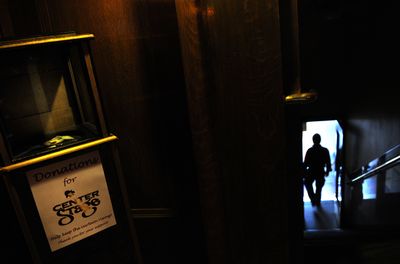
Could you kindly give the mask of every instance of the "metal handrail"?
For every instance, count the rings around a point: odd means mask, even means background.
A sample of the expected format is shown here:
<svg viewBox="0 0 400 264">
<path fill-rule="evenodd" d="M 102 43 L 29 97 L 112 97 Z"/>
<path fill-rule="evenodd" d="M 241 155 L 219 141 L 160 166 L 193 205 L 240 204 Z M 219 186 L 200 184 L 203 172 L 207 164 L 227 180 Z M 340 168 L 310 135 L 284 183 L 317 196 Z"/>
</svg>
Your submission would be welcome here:
<svg viewBox="0 0 400 264">
<path fill-rule="evenodd" d="M 357 182 L 368 178 L 384 170 L 390 169 L 391 168 L 396 165 L 400 160 L 400 155 L 399 155 L 395 157 L 378 166 L 371 170 L 365 173 L 364 173 L 357 177 L 349 181 L 348 184 L 353 184 Z"/>
</svg>

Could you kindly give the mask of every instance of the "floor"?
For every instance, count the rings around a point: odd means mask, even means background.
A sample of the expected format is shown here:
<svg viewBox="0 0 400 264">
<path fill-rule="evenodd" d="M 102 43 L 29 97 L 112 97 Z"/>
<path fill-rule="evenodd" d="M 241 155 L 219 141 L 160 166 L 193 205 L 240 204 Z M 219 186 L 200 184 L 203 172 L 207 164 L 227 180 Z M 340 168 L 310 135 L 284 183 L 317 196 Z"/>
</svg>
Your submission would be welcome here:
<svg viewBox="0 0 400 264">
<path fill-rule="evenodd" d="M 312 206 L 305 191 L 304 200 L 304 250 L 303 263 L 314 264 L 400 264 L 400 234 L 391 234 L 376 232 L 370 232 L 351 230 L 344 230 L 340 228 L 340 206 L 336 199 L 334 181 L 337 180 L 329 175 L 323 188 L 321 206 Z"/>
<path fill-rule="evenodd" d="M 355 259 L 348 247 L 343 242 L 343 234 L 345 234 L 340 228 L 340 208 L 336 198 L 335 176 L 332 174 L 326 178 L 326 182 L 322 191 L 321 202 L 321 206 L 312 206 L 306 191 L 304 189 L 304 247 L 304 263 L 311 264 L 317 264 L 321 263 L 330 264 L 345 264 L 350 263 L 359 264 L 358 259 Z"/>
<path fill-rule="evenodd" d="M 305 230 L 334 230 L 340 228 L 340 224 L 339 220 L 340 210 L 339 203 L 337 202 L 336 191 L 336 173 L 332 171 L 325 179 L 325 184 L 322 190 L 321 197 L 321 206 L 312 206 L 309 198 L 305 189 L 303 193 Z M 315 183 L 314 186 L 315 189 Z"/>
<path fill-rule="evenodd" d="M 321 201 L 321 206 L 312 206 L 310 202 L 304 202 L 304 219 L 305 223 L 304 234 L 304 263 L 311 264 L 318 264 L 322 263 L 327 264 L 364 264 L 358 253 L 358 249 L 353 246 L 357 243 L 353 234 L 340 229 L 339 215 L 340 209 L 336 200 L 329 200 L 327 201 Z"/>
<path fill-rule="evenodd" d="M 312 206 L 310 202 L 304 202 L 304 212 L 305 230 L 334 230 L 340 228 L 340 223 L 339 219 L 340 209 L 337 201 L 329 200 L 331 201 L 322 201 L 320 206 Z"/>
</svg>

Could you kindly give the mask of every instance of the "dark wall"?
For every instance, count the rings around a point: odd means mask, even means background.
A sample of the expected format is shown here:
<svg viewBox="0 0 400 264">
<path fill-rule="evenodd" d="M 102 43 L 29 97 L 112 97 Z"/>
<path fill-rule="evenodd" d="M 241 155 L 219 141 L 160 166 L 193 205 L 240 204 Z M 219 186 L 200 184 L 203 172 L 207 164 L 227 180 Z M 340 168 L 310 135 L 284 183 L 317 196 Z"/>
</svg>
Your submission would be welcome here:
<svg viewBox="0 0 400 264">
<path fill-rule="evenodd" d="M 190 153 L 190 137 L 186 112 L 183 76 L 181 68 L 180 53 L 174 3 L 173 1 L 99 1 L 94 4 L 88 1 L 67 1 L 63 2 L 43 1 L 47 11 L 41 18 L 48 16 L 49 25 L 48 32 L 74 31 L 95 33 L 96 38 L 92 43 L 94 61 L 106 115 L 110 130 L 121 139 L 120 144 L 121 156 L 128 185 L 132 206 L 136 208 L 151 207 L 173 207 L 175 202 L 174 195 L 174 181 L 192 174 L 190 165 L 191 157 L 184 153 Z"/>
<path fill-rule="evenodd" d="M 284 264 L 287 259 L 287 244 L 301 232 L 299 195 L 301 184 L 297 177 L 301 143 L 301 120 L 336 118 L 344 120 L 346 152 L 346 167 L 347 173 L 380 153 L 387 147 L 397 144 L 399 128 L 398 112 L 394 88 L 399 44 L 395 37 L 397 18 L 393 0 L 378 5 L 372 1 L 327 1 L 299 0 L 302 86 L 306 90 L 316 90 L 319 94 L 319 100 L 312 104 L 282 107 L 283 89 L 281 82 L 285 77 L 285 69 L 281 72 L 281 51 L 278 1 L 239 1 L 176 1 L 176 7 L 173 0 L 95 1 L 2 0 L 0 8 L 0 37 L 11 37 L 72 30 L 81 33 L 94 33 L 96 37 L 92 44 L 94 62 L 109 128 L 120 138 L 119 147 L 131 205 L 134 213 L 145 262 L 152 263 L 167 259 L 178 262 L 204 263 L 203 232 L 200 213 L 209 233 L 205 232 L 210 259 L 221 259 L 231 263 L 259 263 L 267 261 Z M 185 61 L 186 81 L 180 59 Z M 179 37 L 184 45 L 182 59 Z"/>
<path fill-rule="evenodd" d="M 205 263 L 200 212 L 204 221 L 209 263 L 289 263 L 288 242 L 293 236 L 288 229 L 289 224 L 300 224 L 288 220 L 288 186 L 292 183 L 287 177 L 284 164 L 285 152 L 285 139 L 279 15 L 279 1 L 176 1 L 180 11 L 178 32 L 174 2 L 170 0 L 105 1 L 57 1 L 37 0 L 34 4 L 19 0 L 13 2 L 12 6 L 27 9 L 29 16 L 15 14 L 8 5 L 11 24 L 4 26 L 10 36 L 67 31 L 82 33 L 94 33 L 96 37 L 92 44 L 93 57 L 109 129 L 120 138 L 119 145 L 124 173 L 145 263 L 167 262 L 172 263 Z M 183 43 L 190 51 L 197 42 L 199 50 L 189 54 L 183 50 L 186 74 L 183 78 L 178 33 Z M 201 196 L 201 209 L 198 200 Z"/>
<path fill-rule="evenodd" d="M 4 0 L 0 0 L 0 36 L 3 35 L 3 37 L 10 38 L 18 36 L 37 34 L 41 33 L 40 32 L 40 25 L 37 16 L 35 1 L 24 0 L 12 1 Z"/>
<path fill-rule="evenodd" d="M 367 112 L 360 115 L 353 114 L 347 123 L 346 143 L 346 151 L 347 155 L 351 155 L 353 158 L 347 160 L 347 166 L 349 173 L 353 172 L 370 161 L 380 156 L 390 149 L 400 144 L 400 122 L 399 117 L 387 112 L 378 114 L 377 112 L 371 112 L 366 116 Z"/>
<path fill-rule="evenodd" d="M 348 12 L 345 22 L 349 25 L 346 30 L 346 39 L 348 43 L 348 53 L 346 71 L 347 89 L 353 89 L 355 93 L 347 115 L 347 128 L 345 133 L 346 147 L 346 169 L 349 174 L 358 169 L 372 160 L 379 157 L 390 149 L 400 144 L 400 113 L 397 100 L 393 93 L 393 85 L 396 81 L 396 62 L 399 58 L 398 41 L 394 35 L 397 19 L 394 1 L 387 1 L 378 6 L 372 1 L 367 1 L 361 5 L 356 1 L 352 1 L 346 5 Z M 398 195 L 392 194 L 385 194 L 385 185 L 389 187 L 391 182 L 385 182 L 385 175 L 380 175 L 377 179 L 376 193 L 378 198 L 364 202 L 359 197 L 361 185 L 351 188 L 347 188 L 347 197 L 356 197 L 347 210 L 349 215 L 353 212 L 352 225 L 357 226 L 366 226 L 374 228 L 391 227 L 399 216 L 393 206 L 400 201 Z"/>
<path fill-rule="evenodd" d="M 394 1 L 387 1 L 378 6 L 372 1 L 367 1 L 361 5 L 356 1 L 352 1 L 346 5 L 348 12 L 345 20 L 348 25 L 346 32 L 347 50 L 349 54 L 346 65 L 346 88 L 354 91 L 351 104 L 348 112 L 347 149 L 348 155 L 355 157 L 347 162 L 349 172 L 357 169 L 362 165 L 379 156 L 392 147 L 400 143 L 399 133 L 400 117 L 400 112 L 397 107 L 398 101 L 394 94 L 393 85 L 396 81 L 396 68 L 396 58 L 399 58 L 398 40 L 394 37 L 396 17 Z"/>
<path fill-rule="evenodd" d="M 288 137 L 295 139 L 300 130 L 300 121 L 326 119 L 339 119 L 344 127 L 345 153 L 345 181 L 349 180 L 350 173 L 378 157 L 390 148 L 399 144 L 400 112 L 397 106 L 398 100 L 394 94 L 393 84 L 397 82 L 397 73 L 398 67 L 396 63 L 399 57 L 399 42 L 395 36 L 397 19 L 395 1 L 385 1 L 378 4 L 374 1 L 334 1 L 300 0 L 299 5 L 302 87 L 306 90 L 312 89 L 318 91 L 319 97 L 316 102 L 305 105 L 287 106 L 287 121 L 290 122 Z M 345 193 L 344 213 L 346 217 L 352 218 L 352 206 L 350 201 L 354 196 L 357 200 L 357 191 L 352 193 L 350 186 L 342 182 Z M 377 213 L 376 204 L 366 206 L 356 218 L 365 220 L 375 218 Z M 293 147 L 289 151 L 296 151 L 301 145 L 301 139 L 293 142 Z"/>
<path fill-rule="evenodd" d="M 396 104 L 396 100 L 393 96 L 393 85 L 396 81 L 396 62 L 399 57 L 398 41 L 394 34 L 398 20 L 394 10 L 396 9 L 394 1 L 385 1 L 378 5 L 373 1 L 361 1 L 357 0 L 343 1 L 337 1 L 299 0 L 299 9 L 300 41 L 302 85 L 305 90 L 312 89 L 319 93 L 319 100 L 312 106 L 306 106 L 303 112 L 308 116 L 312 115 L 333 116 L 341 115 L 345 117 L 348 113 L 368 111 L 367 108 L 374 109 L 370 112 L 385 112 L 388 105 Z"/>
<path fill-rule="evenodd" d="M 4 37 L 19 37 L 28 35 L 49 34 L 70 31 L 81 33 L 93 33 L 96 37 L 91 43 L 94 65 L 107 123 L 110 131 L 119 137 L 118 147 L 133 214 L 145 263 L 154 263 L 166 260 L 171 263 L 202 262 L 204 253 L 202 247 L 202 230 L 197 190 L 197 184 L 194 172 L 190 130 L 187 116 L 185 88 L 181 61 L 174 0 L 102 1 L 49 1 L 45 0 L 29 1 L 1 1 L 1 32 Z"/>
<path fill-rule="evenodd" d="M 398 143 L 398 139 L 396 135 L 399 112 L 396 108 L 397 99 L 394 95 L 393 83 L 396 83 L 396 60 L 399 56 L 398 41 L 394 35 L 397 18 L 396 18 L 394 1 L 386 1 L 378 5 L 373 1 L 334 1 L 300 0 L 299 5 L 299 16 L 300 32 L 302 87 L 306 90 L 311 89 L 318 92 L 319 96 L 317 101 L 310 104 L 293 106 L 293 116 L 301 120 L 334 118 L 342 120 L 344 126 L 349 129 L 346 135 L 347 153 L 347 164 L 353 164 L 348 169 L 353 170 L 371 158 L 378 155 L 387 148 Z"/>
</svg>

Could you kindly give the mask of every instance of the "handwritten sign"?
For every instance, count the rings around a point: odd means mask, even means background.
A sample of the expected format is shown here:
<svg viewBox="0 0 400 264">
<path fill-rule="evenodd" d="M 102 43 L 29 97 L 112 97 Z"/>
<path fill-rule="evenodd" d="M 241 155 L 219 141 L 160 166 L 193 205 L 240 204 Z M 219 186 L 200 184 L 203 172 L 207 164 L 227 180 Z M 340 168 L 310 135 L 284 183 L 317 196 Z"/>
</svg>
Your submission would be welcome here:
<svg viewBox="0 0 400 264">
<path fill-rule="evenodd" d="M 112 226 L 116 225 L 116 222 L 101 160 L 98 151 L 89 153 L 33 170 L 27 172 L 27 176 L 30 186 L 51 250 L 54 251 L 77 242 L 85 238 L 93 235 Z"/>
</svg>

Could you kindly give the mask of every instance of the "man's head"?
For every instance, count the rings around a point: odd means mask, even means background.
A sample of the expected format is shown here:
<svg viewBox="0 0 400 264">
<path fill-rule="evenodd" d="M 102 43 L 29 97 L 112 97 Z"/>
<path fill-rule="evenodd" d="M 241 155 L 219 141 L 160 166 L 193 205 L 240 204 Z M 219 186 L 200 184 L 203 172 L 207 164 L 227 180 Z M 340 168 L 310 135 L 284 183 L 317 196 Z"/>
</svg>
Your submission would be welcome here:
<svg viewBox="0 0 400 264">
<path fill-rule="evenodd" d="M 321 140 L 321 136 L 317 133 L 313 135 L 312 139 L 315 145 L 316 144 L 320 144 Z"/>
</svg>

